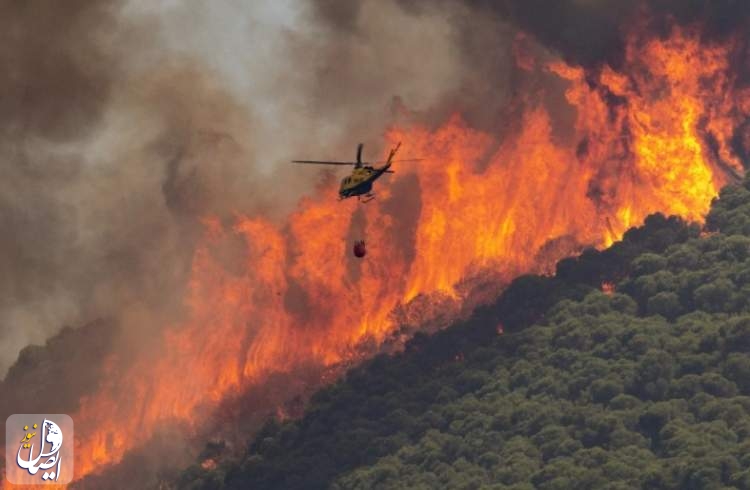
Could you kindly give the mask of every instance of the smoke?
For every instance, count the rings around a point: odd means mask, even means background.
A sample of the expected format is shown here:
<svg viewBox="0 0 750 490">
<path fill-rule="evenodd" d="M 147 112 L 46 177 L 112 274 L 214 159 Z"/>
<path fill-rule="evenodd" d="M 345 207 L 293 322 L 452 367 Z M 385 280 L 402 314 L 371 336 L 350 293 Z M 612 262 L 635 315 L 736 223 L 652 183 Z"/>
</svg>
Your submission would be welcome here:
<svg viewBox="0 0 750 490">
<path fill-rule="evenodd" d="M 616 68 L 622 60 L 625 33 L 631 24 L 642 18 L 639 14 L 648 11 L 654 29 L 664 28 L 669 21 L 676 21 L 682 24 L 689 24 L 700 21 L 706 36 L 718 38 L 730 35 L 747 24 L 750 13 L 750 4 L 733 0 L 697 0 L 693 1 L 675 0 L 641 0 L 626 2 L 615 0 L 556 0 L 551 2 L 543 0 L 507 0 L 501 3 L 485 0 L 456 0 L 474 11 L 482 11 L 504 20 L 533 35 L 539 41 L 564 57 L 567 61 L 586 67 L 592 67 L 607 63 Z M 403 0 L 409 3 L 420 3 L 420 0 Z"/>
<path fill-rule="evenodd" d="M 7 1 L 0 4 L 0 28 L 4 34 L 0 47 L 0 93 L 0 162 L 3 178 L 0 182 L 0 219 L 3 225 L 3 238 L 0 242 L 0 331 L 0 372 L 4 372 L 21 347 L 29 342 L 42 340 L 52 331 L 80 315 L 86 297 L 93 293 L 93 283 L 81 284 L 79 279 L 96 265 L 75 259 L 86 252 L 84 213 L 86 196 L 69 200 L 81 188 L 84 165 L 80 160 L 82 142 L 92 134 L 102 119 L 120 64 L 101 48 L 113 23 L 117 2 L 92 2 L 76 0 L 65 4 L 49 5 L 42 1 L 18 2 Z"/>
</svg>

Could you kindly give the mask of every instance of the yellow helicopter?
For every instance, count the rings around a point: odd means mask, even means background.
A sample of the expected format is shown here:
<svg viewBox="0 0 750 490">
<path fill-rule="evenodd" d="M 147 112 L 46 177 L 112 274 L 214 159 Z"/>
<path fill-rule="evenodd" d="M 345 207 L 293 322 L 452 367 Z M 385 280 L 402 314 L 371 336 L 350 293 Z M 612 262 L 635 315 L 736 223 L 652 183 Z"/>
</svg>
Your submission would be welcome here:
<svg viewBox="0 0 750 490">
<path fill-rule="evenodd" d="M 358 144 L 356 162 L 330 161 L 306 160 L 293 160 L 292 163 L 305 164 L 336 165 L 349 165 L 354 166 L 352 174 L 342 179 L 339 190 L 339 200 L 357 196 L 359 201 L 364 195 L 363 203 L 371 201 L 375 196 L 372 190 L 373 183 L 385 173 L 394 173 L 390 168 L 394 162 L 393 158 L 397 152 L 401 145 L 400 141 L 390 152 L 387 160 L 383 162 L 362 162 L 362 158 L 363 143 Z M 407 160 L 396 160 L 399 161 L 417 161 L 422 159 L 409 159 Z M 385 165 L 379 166 L 372 166 L 382 163 Z"/>
</svg>

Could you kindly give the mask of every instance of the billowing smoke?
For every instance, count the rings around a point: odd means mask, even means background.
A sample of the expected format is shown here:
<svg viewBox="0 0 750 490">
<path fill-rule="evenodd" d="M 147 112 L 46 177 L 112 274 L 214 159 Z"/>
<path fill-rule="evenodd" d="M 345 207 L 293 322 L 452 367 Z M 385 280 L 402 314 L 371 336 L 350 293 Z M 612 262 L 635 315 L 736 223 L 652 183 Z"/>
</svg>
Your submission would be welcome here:
<svg viewBox="0 0 750 490">
<path fill-rule="evenodd" d="M 92 140 L 103 121 L 122 64 L 104 46 L 112 42 L 111 29 L 115 24 L 116 2 L 77 1 L 54 5 L 39 1 L 19 3 L 6 0 L 0 7 L 0 29 L 3 33 L 0 54 L 1 65 L 0 82 L 0 163 L 3 177 L 0 183 L 0 215 L 3 226 L 3 238 L 0 242 L 0 261 L 3 271 L 0 280 L 0 372 L 4 372 L 21 347 L 33 341 L 39 342 L 64 324 L 97 312 L 90 298 L 111 281 L 98 281 L 93 277 L 106 278 L 108 274 L 100 269 L 113 269 L 105 262 L 116 258 L 118 250 L 110 247 L 99 249 L 96 242 L 104 243 L 113 237 L 109 222 L 95 217 L 111 213 L 110 205 L 100 199 L 117 199 L 106 186 L 108 170 L 85 160 L 83 147 Z"/>
</svg>

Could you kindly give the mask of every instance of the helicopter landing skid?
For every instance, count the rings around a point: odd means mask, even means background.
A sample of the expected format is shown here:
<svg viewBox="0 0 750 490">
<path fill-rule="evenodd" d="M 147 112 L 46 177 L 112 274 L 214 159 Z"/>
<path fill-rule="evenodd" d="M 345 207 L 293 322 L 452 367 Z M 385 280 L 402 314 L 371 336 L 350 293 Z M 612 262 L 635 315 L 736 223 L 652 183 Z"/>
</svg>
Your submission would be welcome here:
<svg viewBox="0 0 750 490">
<path fill-rule="evenodd" d="M 364 197 L 366 198 L 360 201 L 363 203 L 367 203 L 375 199 L 375 195 L 371 193 L 372 194 L 366 194 Z"/>
</svg>

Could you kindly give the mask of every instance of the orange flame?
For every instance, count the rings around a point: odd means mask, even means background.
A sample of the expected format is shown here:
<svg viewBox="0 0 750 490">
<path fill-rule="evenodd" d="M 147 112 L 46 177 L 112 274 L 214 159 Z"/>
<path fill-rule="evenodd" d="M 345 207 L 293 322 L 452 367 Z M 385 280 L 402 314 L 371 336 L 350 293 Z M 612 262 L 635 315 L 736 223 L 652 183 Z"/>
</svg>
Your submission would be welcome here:
<svg viewBox="0 0 750 490">
<path fill-rule="evenodd" d="M 410 153 L 428 159 L 424 165 L 398 169 L 391 183 L 379 182 L 379 198 L 364 209 L 364 231 L 371 248 L 365 260 L 351 259 L 344 233 L 354 225 L 357 202 L 335 202 L 335 189 L 327 186 L 320 195 L 303 200 L 283 227 L 259 217 L 239 216 L 232 230 L 208 220 L 205 239 L 195 253 L 187 305 L 189 320 L 164 331 L 160 355 L 146 356 L 121 375 L 109 378 L 96 395 L 82 400 L 78 420 L 77 475 L 82 476 L 121 459 L 127 451 L 144 443 L 160 424 L 177 421 L 190 429 L 224 398 L 252 386 L 273 372 L 289 372 L 309 362 L 328 367 L 358 359 L 362 343 L 380 344 L 398 327 L 391 312 L 420 296 L 438 294 L 462 301 L 466 293 L 455 286 L 465 278 L 490 270 L 508 277 L 540 268 L 539 251 L 553 240 L 568 237 L 579 245 L 607 246 L 647 215 L 659 211 L 701 221 L 719 187 L 728 181 L 727 169 L 742 171 L 742 164 L 731 148 L 732 133 L 747 116 L 749 94 L 734 87 L 728 64 L 733 44 L 701 45 L 697 31 L 675 28 L 669 39 L 631 37 L 622 69 L 604 68 L 594 74 L 560 62 L 541 67 L 523 57 L 523 68 L 567 81 L 566 100 L 576 111 L 572 126 L 561 130 L 537 93 L 523 97 L 527 108 L 514 133 L 502 140 L 467 126 L 457 114 L 436 130 L 417 127 L 391 129 L 388 142 L 402 141 Z M 238 237 L 244 241 L 244 267 L 230 271 L 212 254 L 221 241 Z M 420 200 L 414 224 L 392 210 L 402 197 L 391 193 L 393 186 L 408 179 Z"/>
</svg>

